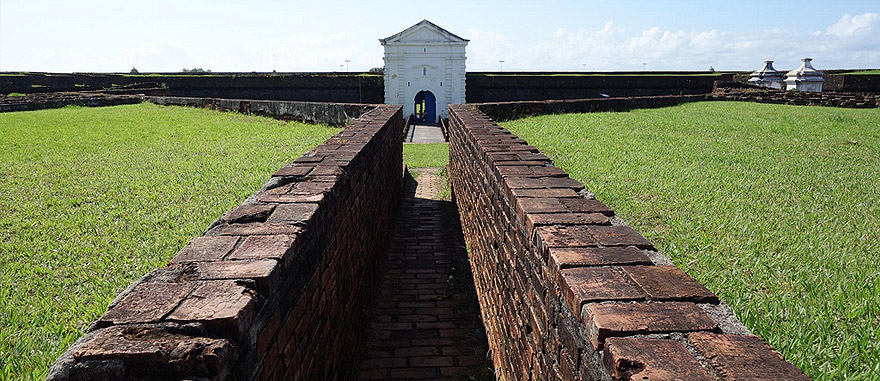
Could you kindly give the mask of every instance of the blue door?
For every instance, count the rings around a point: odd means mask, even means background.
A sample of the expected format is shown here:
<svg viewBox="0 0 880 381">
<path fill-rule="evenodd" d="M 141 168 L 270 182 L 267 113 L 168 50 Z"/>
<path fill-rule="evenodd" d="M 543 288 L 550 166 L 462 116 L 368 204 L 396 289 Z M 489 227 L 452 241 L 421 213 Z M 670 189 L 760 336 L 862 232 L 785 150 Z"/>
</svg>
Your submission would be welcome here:
<svg viewBox="0 0 880 381">
<path fill-rule="evenodd" d="M 429 91 L 420 91 L 415 98 L 415 103 L 416 117 L 424 122 L 431 123 L 437 123 L 436 104 L 436 99 L 433 93 Z"/>
</svg>

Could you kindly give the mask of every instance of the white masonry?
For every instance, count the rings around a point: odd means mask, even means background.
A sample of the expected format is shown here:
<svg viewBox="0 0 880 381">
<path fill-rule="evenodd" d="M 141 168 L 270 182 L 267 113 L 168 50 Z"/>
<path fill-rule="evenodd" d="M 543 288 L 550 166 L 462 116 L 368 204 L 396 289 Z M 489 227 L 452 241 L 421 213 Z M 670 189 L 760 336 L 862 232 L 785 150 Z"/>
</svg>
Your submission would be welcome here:
<svg viewBox="0 0 880 381">
<path fill-rule="evenodd" d="M 419 110 L 427 123 L 437 122 L 437 118 L 448 118 L 448 105 L 465 103 L 465 49 L 469 40 L 461 38 L 426 20 L 424 20 L 400 32 L 380 41 L 384 48 L 384 87 L 385 103 L 403 105 L 404 116 L 411 116 L 417 111 L 416 103 L 419 102 Z M 424 100 L 425 107 L 420 106 Z"/>
</svg>

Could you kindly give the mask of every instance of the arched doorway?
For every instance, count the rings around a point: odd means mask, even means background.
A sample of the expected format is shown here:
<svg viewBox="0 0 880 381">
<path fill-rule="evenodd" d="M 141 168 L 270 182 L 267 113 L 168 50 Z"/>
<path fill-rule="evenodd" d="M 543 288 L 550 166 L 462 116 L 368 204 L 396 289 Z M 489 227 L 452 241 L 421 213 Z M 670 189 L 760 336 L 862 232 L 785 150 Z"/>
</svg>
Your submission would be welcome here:
<svg viewBox="0 0 880 381">
<path fill-rule="evenodd" d="M 424 90 L 417 93 L 414 100 L 415 106 L 414 111 L 416 115 L 416 118 L 423 122 L 430 123 L 437 123 L 436 104 L 436 96 L 430 91 Z"/>
</svg>

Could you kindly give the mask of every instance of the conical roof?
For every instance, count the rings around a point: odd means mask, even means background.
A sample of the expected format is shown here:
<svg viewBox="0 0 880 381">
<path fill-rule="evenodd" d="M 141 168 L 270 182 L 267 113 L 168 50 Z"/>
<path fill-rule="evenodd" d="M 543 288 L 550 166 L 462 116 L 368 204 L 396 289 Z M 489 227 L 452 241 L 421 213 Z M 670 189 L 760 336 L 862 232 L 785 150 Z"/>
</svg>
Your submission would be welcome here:
<svg viewBox="0 0 880 381">
<path fill-rule="evenodd" d="M 788 72 L 786 75 L 786 80 L 793 80 L 817 82 L 821 81 L 824 82 L 824 74 L 811 66 L 811 58 L 802 58 L 802 64 L 798 68 Z"/>
</svg>

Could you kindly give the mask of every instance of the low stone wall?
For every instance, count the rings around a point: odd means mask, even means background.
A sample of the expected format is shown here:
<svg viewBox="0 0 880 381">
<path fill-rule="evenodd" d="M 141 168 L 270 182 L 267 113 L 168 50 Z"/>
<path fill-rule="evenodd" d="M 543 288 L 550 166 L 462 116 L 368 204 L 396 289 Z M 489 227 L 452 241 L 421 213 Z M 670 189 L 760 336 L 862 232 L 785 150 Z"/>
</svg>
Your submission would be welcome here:
<svg viewBox="0 0 880 381">
<path fill-rule="evenodd" d="M 796 367 L 788 363 L 762 340 L 743 327 L 729 308 L 713 294 L 658 253 L 652 243 L 624 224 L 607 206 L 592 198 L 580 183 L 572 179 L 536 149 L 498 125 L 473 105 L 450 105 L 450 178 L 461 218 L 492 356 L 499 379 L 629 380 L 634 379 L 674 379 L 701 380 L 757 378 L 795 380 L 809 379 Z"/>
<path fill-rule="evenodd" d="M 48 94 L 32 94 L 21 96 L 4 96 L 0 95 L 0 112 L 31 111 L 45 109 L 59 108 L 72 105 L 91 107 L 112 106 L 126 104 L 133 104 L 142 102 L 142 97 L 134 95 L 114 95 L 79 93 L 50 93 Z"/>
<path fill-rule="evenodd" d="M 746 101 L 762 103 L 813 106 L 823 106 L 849 108 L 873 108 L 880 107 L 880 94 L 854 93 L 830 92 L 823 92 L 819 93 L 813 92 L 789 91 L 754 89 L 722 89 L 708 96 L 707 100 L 734 101 Z"/>
<path fill-rule="evenodd" d="M 153 103 L 163 105 L 172 105 L 209 108 L 226 111 L 234 111 L 249 114 L 257 114 L 285 120 L 293 120 L 334 125 L 345 125 L 369 110 L 374 109 L 378 105 L 360 104 L 333 103 L 282 101 L 202 98 L 180 97 L 149 97 L 148 100 Z"/>
<path fill-rule="evenodd" d="M 466 79 L 467 92 L 466 97 L 468 103 L 473 103 L 562 99 L 600 98 L 603 94 L 614 97 L 695 94 L 705 94 L 711 92 L 715 80 L 731 80 L 733 75 L 720 75 L 666 74 L 658 73 L 654 74 L 628 75 L 615 74 L 573 75 L 569 73 L 469 73 Z"/>
<path fill-rule="evenodd" d="M 501 121 L 530 116 L 548 114 L 596 112 L 603 111 L 623 111 L 642 108 L 653 108 L 675 106 L 683 103 L 706 100 L 706 95 L 668 95 L 665 96 L 625 97 L 619 98 L 602 98 L 559 100 L 533 101 L 503 102 L 482 103 L 476 104 L 479 109 L 495 120 Z"/>
<path fill-rule="evenodd" d="M 390 234 L 402 184 L 402 145 L 404 121 L 400 106 L 377 106 L 326 142 L 277 171 L 259 192 L 215 222 L 202 237 L 193 238 L 165 267 L 146 275 L 117 297 L 108 310 L 52 367 L 48 380 L 218 379 L 350 379 L 354 377 L 372 290 L 379 274 L 379 264 Z"/>
</svg>

